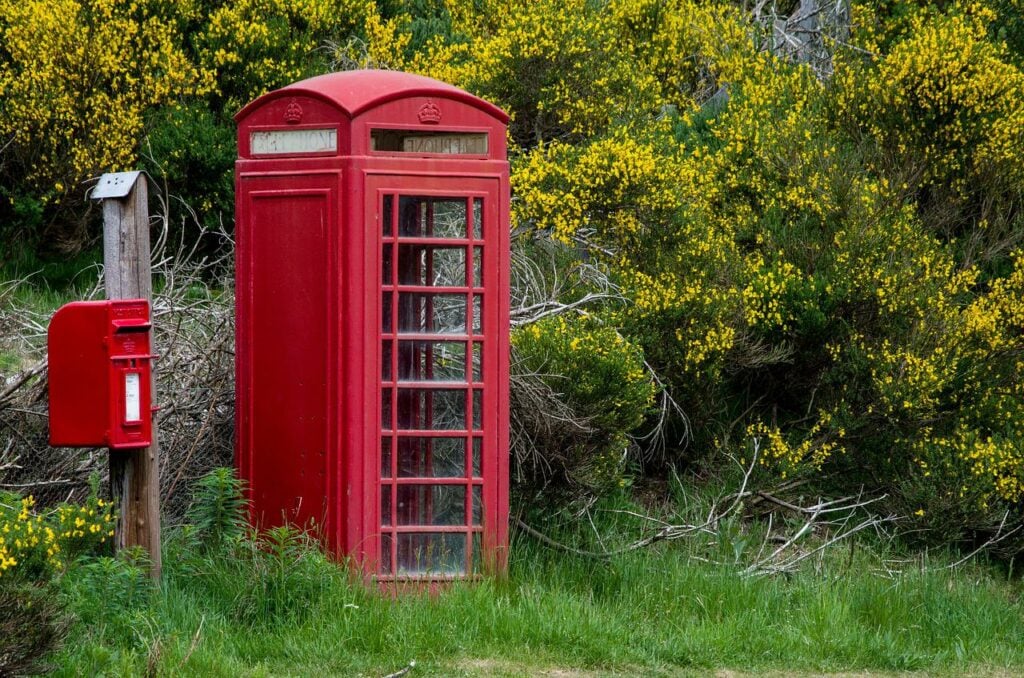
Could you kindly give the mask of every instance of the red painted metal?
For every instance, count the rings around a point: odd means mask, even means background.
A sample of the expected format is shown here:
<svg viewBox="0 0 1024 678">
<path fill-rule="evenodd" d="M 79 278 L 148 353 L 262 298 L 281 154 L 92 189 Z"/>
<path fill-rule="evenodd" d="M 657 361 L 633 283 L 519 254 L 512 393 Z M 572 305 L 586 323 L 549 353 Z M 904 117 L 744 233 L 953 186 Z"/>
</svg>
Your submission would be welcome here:
<svg viewBox="0 0 1024 678">
<path fill-rule="evenodd" d="M 130 449 L 150 446 L 152 440 L 151 405 L 151 363 L 149 305 L 145 299 L 70 302 L 56 311 L 48 327 L 48 372 L 50 444 L 54 446 L 77 447 L 108 447 L 112 449 Z"/>
<path fill-rule="evenodd" d="M 442 581 L 505 568 L 508 534 L 509 192 L 505 137 L 508 118 L 500 109 L 461 90 L 421 76 L 384 71 L 358 71 L 315 77 L 270 93 L 247 105 L 237 116 L 239 157 L 236 165 L 237 307 L 236 457 L 241 476 L 247 481 L 253 522 L 264 527 L 288 523 L 312 528 L 336 555 L 352 559 L 369 576 L 381 582 Z"/>
</svg>

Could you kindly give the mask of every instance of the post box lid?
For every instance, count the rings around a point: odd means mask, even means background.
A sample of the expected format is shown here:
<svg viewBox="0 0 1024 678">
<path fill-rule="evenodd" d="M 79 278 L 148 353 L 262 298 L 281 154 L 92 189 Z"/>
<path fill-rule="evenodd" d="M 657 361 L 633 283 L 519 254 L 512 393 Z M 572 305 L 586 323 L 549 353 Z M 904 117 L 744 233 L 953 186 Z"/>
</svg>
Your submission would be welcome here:
<svg viewBox="0 0 1024 678">
<path fill-rule="evenodd" d="M 327 100 L 353 118 L 367 110 L 396 99 L 417 96 L 436 96 L 458 101 L 482 110 L 504 124 L 508 124 L 509 118 L 504 111 L 493 104 L 451 85 L 424 76 L 394 71 L 368 69 L 325 74 L 297 82 L 269 93 L 253 101 L 236 114 L 235 120 L 239 122 L 252 111 L 279 97 L 303 94 Z"/>
</svg>

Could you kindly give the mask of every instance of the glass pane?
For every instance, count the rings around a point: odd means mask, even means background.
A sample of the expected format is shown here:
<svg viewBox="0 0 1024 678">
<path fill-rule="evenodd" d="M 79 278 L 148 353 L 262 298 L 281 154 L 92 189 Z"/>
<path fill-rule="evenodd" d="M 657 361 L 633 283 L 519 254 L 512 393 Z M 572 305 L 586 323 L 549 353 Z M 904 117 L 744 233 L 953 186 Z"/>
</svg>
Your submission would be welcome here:
<svg viewBox="0 0 1024 678">
<path fill-rule="evenodd" d="M 462 247 L 434 247 L 415 244 L 401 244 L 399 248 L 398 268 L 399 272 L 399 284 L 412 285 L 462 287 L 466 286 L 466 249 Z"/>
<path fill-rule="evenodd" d="M 391 429 L 391 419 L 392 389 L 385 389 L 382 391 L 381 414 L 382 429 Z"/>
<path fill-rule="evenodd" d="M 473 333 L 479 334 L 482 333 L 482 326 L 483 300 L 481 296 L 478 295 L 473 297 Z"/>
<path fill-rule="evenodd" d="M 397 490 L 397 523 L 404 526 L 415 525 L 453 526 L 465 524 L 465 509 L 466 487 L 462 485 L 398 485 Z"/>
<path fill-rule="evenodd" d="M 465 475 L 465 440 L 461 438 L 398 438 L 398 473 L 400 477 L 457 477 Z"/>
<path fill-rule="evenodd" d="M 484 132 L 446 132 L 376 128 L 371 130 L 371 150 L 396 153 L 475 155 L 486 155 L 488 147 L 488 134 Z"/>
<path fill-rule="evenodd" d="M 473 285 L 480 288 L 483 284 L 483 248 L 478 246 L 473 248 Z"/>
<path fill-rule="evenodd" d="M 473 527 L 482 525 L 483 505 L 482 486 L 477 485 L 473 487 L 472 522 Z"/>
<path fill-rule="evenodd" d="M 393 271 L 392 267 L 393 259 L 393 246 L 390 244 L 384 244 L 382 251 L 382 284 L 387 285 L 393 284 Z"/>
<path fill-rule="evenodd" d="M 465 382 L 465 343 L 445 341 L 398 341 L 398 369 L 399 379 L 405 381 L 422 381 Z"/>
<path fill-rule="evenodd" d="M 472 573 L 476 574 L 482 571 L 483 554 L 482 545 L 482 532 L 474 532 L 472 535 Z"/>
<path fill-rule="evenodd" d="M 390 533 L 383 533 L 381 539 L 380 572 L 385 575 L 393 573 L 392 560 L 392 537 Z"/>
<path fill-rule="evenodd" d="M 472 473 L 474 477 L 482 477 L 482 439 L 478 437 L 472 439 L 472 465 L 473 469 Z"/>
<path fill-rule="evenodd" d="M 464 430 L 466 426 L 466 394 L 464 390 L 417 389 L 398 389 L 398 428 L 405 430 Z"/>
<path fill-rule="evenodd" d="M 473 201 L 473 237 L 477 239 L 482 239 L 483 235 L 482 226 L 482 222 L 483 198 L 475 198 Z"/>
<path fill-rule="evenodd" d="M 482 430 L 482 409 L 483 395 L 482 390 L 473 390 L 473 430 Z"/>
<path fill-rule="evenodd" d="M 382 221 L 382 232 L 385 237 L 388 237 L 392 235 L 393 210 L 393 196 L 387 195 L 383 198 Z"/>
<path fill-rule="evenodd" d="M 432 198 L 409 196 L 400 197 L 399 208 L 399 236 L 410 237 L 467 238 L 466 200 L 458 198 Z"/>
<path fill-rule="evenodd" d="M 388 339 L 382 341 L 381 360 L 381 376 L 383 380 L 390 381 L 392 372 L 392 340 Z"/>
<path fill-rule="evenodd" d="M 465 332 L 466 322 L 466 296 L 457 294 L 403 293 L 399 295 L 399 332 L 419 332 L 448 334 Z"/>
<path fill-rule="evenodd" d="M 466 563 L 466 535 L 462 533 L 412 533 L 398 535 L 398 573 L 402 575 L 465 575 Z"/>
<path fill-rule="evenodd" d="M 388 292 L 384 292 L 382 298 L 382 331 L 389 334 L 392 330 L 392 293 Z"/>
<path fill-rule="evenodd" d="M 473 345 L 472 361 L 473 381 L 477 382 L 482 381 L 483 374 L 482 361 L 483 344 L 479 342 L 474 342 Z"/>
<path fill-rule="evenodd" d="M 387 526 L 391 525 L 392 491 L 392 487 L 387 485 L 381 486 L 381 504 L 380 508 L 381 516 L 381 526 Z"/>
<path fill-rule="evenodd" d="M 381 441 L 381 476 L 386 478 L 388 477 L 392 477 L 392 441 L 391 437 L 383 437 Z"/>
</svg>

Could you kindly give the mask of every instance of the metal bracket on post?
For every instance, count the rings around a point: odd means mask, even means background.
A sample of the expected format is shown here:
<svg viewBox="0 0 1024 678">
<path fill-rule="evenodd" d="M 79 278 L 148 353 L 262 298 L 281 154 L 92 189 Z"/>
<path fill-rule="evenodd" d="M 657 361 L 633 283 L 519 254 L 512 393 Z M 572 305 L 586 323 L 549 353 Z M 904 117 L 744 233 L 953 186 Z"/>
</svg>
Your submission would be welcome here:
<svg viewBox="0 0 1024 678">
<path fill-rule="evenodd" d="M 121 199 L 127 197 L 134 187 L 137 180 L 143 171 L 128 171 L 130 172 L 109 173 L 103 174 L 90 192 L 90 198 L 96 200 L 112 198 Z"/>
<path fill-rule="evenodd" d="M 104 282 L 108 299 L 140 299 L 151 300 L 152 292 L 147 181 L 142 171 L 103 174 L 89 196 L 103 202 Z M 111 495 L 120 508 L 115 532 L 115 550 L 131 546 L 140 546 L 149 554 L 151 578 L 159 580 L 161 573 L 161 536 L 159 494 L 159 449 L 155 422 L 152 428 L 152 441 L 149 447 L 109 454 Z M 156 403 L 155 370 L 150 385 L 152 401 Z"/>
</svg>

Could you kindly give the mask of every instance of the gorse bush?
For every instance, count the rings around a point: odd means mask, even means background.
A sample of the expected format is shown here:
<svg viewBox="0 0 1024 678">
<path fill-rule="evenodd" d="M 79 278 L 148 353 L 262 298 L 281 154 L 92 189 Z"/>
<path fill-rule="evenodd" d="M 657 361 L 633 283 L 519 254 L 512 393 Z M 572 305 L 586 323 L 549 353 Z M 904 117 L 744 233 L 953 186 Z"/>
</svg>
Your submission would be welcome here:
<svg viewBox="0 0 1024 678">
<path fill-rule="evenodd" d="M 512 335 L 513 354 L 517 372 L 534 375 L 568 407 L 568 420 L 551 432 L 543 444 L 547 463 L 559 462 L 559 474 L 572 482 L 594 489 L 605 490 L 622 482 L 630 444 L 628 434 L 639 428 L 652 411 L 658 389 L 644 365 L 642 349 L 629 342 L 613 328 L 600 325 L 592 317 L 548 317 L 518 329 Z"/>
<path fill-rule="evenodd" d="M 1020 3 L 1001 0 L 931 4 L 894 0 L 858 0 L 826 46 L 828 69 L 787 48 L 785 56 L 739 3 L 643 0 L 504 2 L 460 0 L 374 3 L 354 0 L 135 3 L 83 0 L 59 15 L 13 4 L 0 20 L 0 130 L 10 141 L 0 157 L 3 228 L 57 229 L 60 198 L 91 172 L 134 160 L 147 124 L 154 169 L 164 167 L 173 192 L 186 193 L 211 227 L 230 206 L 231 113 L 264 90 L 335 67 L 384 66 L 431 75 L 493 100 L 511 113 L 512 225 L 522 252 L 537 238 L 557 242 L 566 252 L 549 277 L 556 283 L 583 261 L 602 278 L 574 286 L 561 301 L 574 303 L 593 290 L 585 319 L 565 317 L 516 328 L 517 369 L 541 375 L 546 395 L 514 394 L 520 413 L 554 396 L 587 425 L 558 428 L 550 417 L 520 437 L 578 487 L 598 493 L 617 486 L 627 463 L 640 472 L 708 467 L 757 452 L 766 482 L 798 474 L 820 486 L 888 495 L 889 508 L 942 540 L 975 537 L 1001 523 L 1022 521 L 1024 370 L 1024 199 L 1024 86 Z M 642 454 L 634 442 L 650 431 L 653 383 L 661 383 L 688 418 L 673 430 L 692 432 L 661 455 Z M 116 106 L 131 109 L 111 135 L 87 134 Z M 93 62 L 97 80 L 78 78 Z M 117 45 L 129 56 L 107 63 Z"/>
<path fill-rule="evenodd" d="M 36 511 L 33 496 L 22 498 L 12 494 L 0 494 L 0 578 L 17 577 L 31 581 L 47 579 L 80 555 L 96 552 L 113 537 L 115 518 L 112 505 L 94 495 L 80 505 L 62 504 L 48 511 Z"/>
<path fill-rule="evenodd" d="M 67 211 L 82 209 L 83 181 L 104 171 L 130 169 L 134 164 L 146 114 L 152 107 L 171 103 L 181 96 L 209 92 L 211 79 L 186 53 L 166 2 L 114 0 L 66 0 L 22 3 L 5 1 L 0 6 L 0 135 L 4 140 L 0 164 L 1 183 L 10 187 L 6 204 L 0 204 L 0 233 L 5 239 L 19 236 L 37 244 L 42 236 L 54 240 L 45 245 L 75 247 L 83 240 L 84 219 Z M 19 226 L 47 226 L 42 233 L 20 231 Z M 30 204 L 43 218 L 23 219 Z"/>
<path fill-rule="evenodd" d="M 72 619 L 66 611 L 59 581 L 64 573 L 81 559 L 99 553 L 113 536 L 114 518 L 111 505 L 94 495 L 79 505 L 64 503 L 45 511 L 37 510 L 33 496 L 23 497 L 9 493 L 0 493 L 0 675 L 17 675 L 48 670 L 46 659 L 59 646 L 69 629 Z"/>
</svg>

